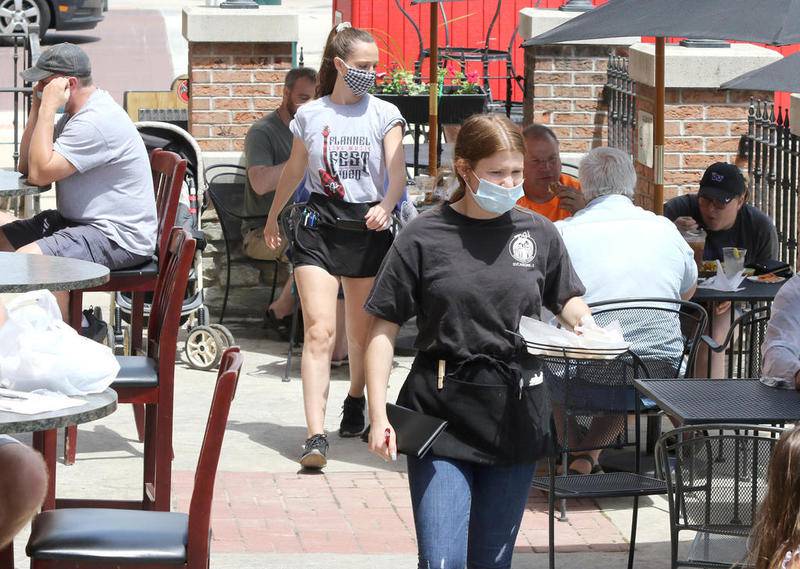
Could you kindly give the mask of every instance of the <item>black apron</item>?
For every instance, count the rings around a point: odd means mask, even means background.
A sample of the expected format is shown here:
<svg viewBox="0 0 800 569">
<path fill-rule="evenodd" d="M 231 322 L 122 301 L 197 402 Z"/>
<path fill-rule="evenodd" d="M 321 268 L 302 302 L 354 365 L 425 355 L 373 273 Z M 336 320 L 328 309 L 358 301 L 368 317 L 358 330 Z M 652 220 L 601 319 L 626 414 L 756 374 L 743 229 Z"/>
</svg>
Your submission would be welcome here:
<svg viewBox="0 0 800 569">
<path fill-rule="evenodd" d="M 438 456 L 486 465 L 500 465 L 531 464 L 553 452 L 550 401 L 544 384 L 540 362 L 523 350 L 517 350 L 518 357 L 508 362 L 484 355 L 478 355 L 462 361 L 447 361 L 440 390 L 438 376 L 439 359 L 424 352 L 418 353 L 397 399 L 399 405 L 449 421 L 446 429 L 433 445 L 431 452 Z"/>
</svg>

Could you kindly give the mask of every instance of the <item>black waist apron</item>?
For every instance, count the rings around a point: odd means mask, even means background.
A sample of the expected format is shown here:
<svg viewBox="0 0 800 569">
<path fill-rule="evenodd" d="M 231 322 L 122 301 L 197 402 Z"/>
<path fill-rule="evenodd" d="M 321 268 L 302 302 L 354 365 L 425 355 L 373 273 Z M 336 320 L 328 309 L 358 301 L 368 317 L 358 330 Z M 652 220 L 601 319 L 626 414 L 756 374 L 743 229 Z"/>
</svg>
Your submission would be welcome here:
<svg viewBox="0 0 800 569">
<path fill-rule="evenodd" d="M 541 367 L 538 361 L 524 352 L 516 361 L 506 362 L 481 354 L 459 362 L 447 361 L 442 382 L 438 379 L 439 360 L 421 351 L 415 358 L 410 372 L 398 396 L 397 403 L 414 410 L 449 421 L 446 429 L 433 445 L 431 452 L 438 456 L 487 465 L 530 464 L 552 452 L 551 413 L 549 398 L 542 380 Z"/>
<path fill-rule="evenodd" d="M 368 230 L 365 225 L 360 229 L 357 224 L 363 224 L 365 214 L 378 202 L 368 203 L 353 203 L 312 193 L 308 201 L 309 210 L 314 212 L 313 218 L 308 218 L 298 227 L 292 257 L 295 266 L 311 265 L 323 268 L 331 275 L 356 278 L 374 277 L 393 241 L 392 232 L 388 230 L 378 231 Z"/>
</svg>

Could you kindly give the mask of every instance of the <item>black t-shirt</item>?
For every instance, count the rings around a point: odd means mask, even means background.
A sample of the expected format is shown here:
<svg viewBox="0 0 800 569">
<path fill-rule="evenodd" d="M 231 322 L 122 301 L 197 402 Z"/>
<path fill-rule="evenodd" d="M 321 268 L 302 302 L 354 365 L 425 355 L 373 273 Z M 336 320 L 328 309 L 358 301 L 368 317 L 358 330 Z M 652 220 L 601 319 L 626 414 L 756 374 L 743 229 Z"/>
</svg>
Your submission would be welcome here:
<svg viewBox="0 0 800 569">
<path fill-rule="evenodd" d="M 704 260 L 723 260 L 722 247 L 738 247 L 746 249 L 745 264 L 758 263 L 778 258 L 778 243 L 776 230 L 770 218 L 758 209 L 748 204 L 744 205 L 740 210 L 733 227 L 727 230 L 719 231 L 711 231 L 706 229 L 699 207 L 697 194 L 687 194 L 669 200 L 664 206 L 664 216 L 673 221 L 679 217 L 692 217 L 707 233 L 704 255 Z"/>
<path fill-rule="evenodd" d="M 365 305 L 367 312 L 385 320 L 401 324 L 416 315 L 419 331 L 415 347 L 440 359 L 459 360 L 481 353 L 506 360 L 513 356 L 515 342 L 505 330 L 517 330 L 522 315 L 539 318 L 542 305 L 557 315 L 569 299 L 584 294 L 585 290 L 573 268 L 560 236 L 552 223 L 539 214 L 517 208 L 494 219 L 478 220 L 461 215 L 447 204 L 416 217 L 398 236 L 384 260 Z"/>
</svg>

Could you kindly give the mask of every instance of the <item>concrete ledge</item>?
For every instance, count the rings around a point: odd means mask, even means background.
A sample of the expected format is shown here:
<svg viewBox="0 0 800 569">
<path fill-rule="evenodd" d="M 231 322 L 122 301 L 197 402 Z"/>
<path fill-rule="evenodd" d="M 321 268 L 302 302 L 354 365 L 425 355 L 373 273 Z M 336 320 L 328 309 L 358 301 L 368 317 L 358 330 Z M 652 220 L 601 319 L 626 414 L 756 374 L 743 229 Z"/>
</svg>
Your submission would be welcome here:
<svg viewBox="0 0 800 569">
<path fill-rule="evenodd" d="M 569 12 L 553 9 L 523 8 L 520 12 L 520 20 L 519 31 L 522 41 L 535 37 L 550 30 L 579 15 L 581 12 Z M 641 37 L 623 37 L 619 38 L 608 38 L 566 42 L 553 45 L 593 45 L 626 46 L 639 42 Z"/>
<path fill-rule="evenodd" d="M 800 94 L 791 94 L 790 99 L 790 130 L 792 134 L 800 135 Z"/>
<path fill-rule="evenodd" d="M 195 6 L 183 8 L 182 35 L 188 42 L 263 43 L 299 42 L 299 16 L 277 6 L 261 6 L 257 9 L 225 9 L 214 7 Z"/>
<path fill-rule="evenodd" d="M 665 49 L 665 88 L 718 88 L 721 84 L 738 76 L 771 63 L 781 58 L 780 54 L 772 50 L 750 44 L 733 44 L 728 48 L 689 48 L 676 45 L 667 45 Z M 655 86 L 655 44 L 638 43 L 630 47 L 630 59 L 629 72 L 632 79 L 649 86 Z"/>
<path fill-rule="evenodd" d="M 245 160 L 244 153 L 239 151 L 203 151 L 203 165 L 206 169 L 212 165 L 223 164 L 234 164 L 244 166 Z"/>
</svg>

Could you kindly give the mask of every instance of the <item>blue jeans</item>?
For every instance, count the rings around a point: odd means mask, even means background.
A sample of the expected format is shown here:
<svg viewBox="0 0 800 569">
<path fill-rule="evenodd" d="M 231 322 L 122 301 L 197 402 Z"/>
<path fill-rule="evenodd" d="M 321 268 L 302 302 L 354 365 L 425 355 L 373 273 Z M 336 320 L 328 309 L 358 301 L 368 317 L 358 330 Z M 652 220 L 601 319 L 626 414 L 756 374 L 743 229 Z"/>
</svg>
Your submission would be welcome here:
<svg viewBox="0 0 800 569">
<path fill-rule="evenodd" d="M 510 569 L 514 546 L 536 465 L 520 465 L 508 467 L 486 466 L 429 455 L 419 459 L 408 456 L 408 474 L 419 552 L 418 569 Z"/>
</svg>

